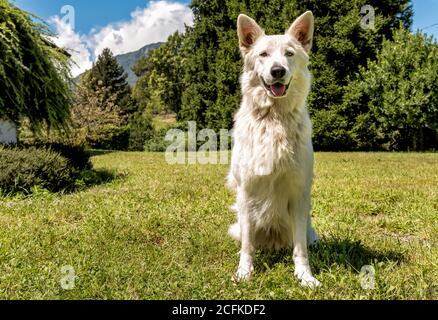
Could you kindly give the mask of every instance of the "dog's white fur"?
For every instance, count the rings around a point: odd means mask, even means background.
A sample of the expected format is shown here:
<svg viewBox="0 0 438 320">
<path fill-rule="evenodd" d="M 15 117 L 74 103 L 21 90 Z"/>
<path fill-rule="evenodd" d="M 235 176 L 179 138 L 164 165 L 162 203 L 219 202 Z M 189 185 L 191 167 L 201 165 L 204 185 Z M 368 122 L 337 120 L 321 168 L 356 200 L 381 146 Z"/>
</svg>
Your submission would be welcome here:
<svg viewBox="0 0 438 320">
<path fill-rule="evenodd" d="M 321 285 L 312 275 L 308 258 L 307 245 L 314 242 L 318 239 L 311 222 L 311 189 L 313 177 L 313 150 L 311 138 L 311 123 L 307 109 L 306 102 L 311 86 L 311 75 L 308 69 L 309 55 L 313 39 L 314 21 L 312 13 L 308 11 L 298 18 L 284 35 L 267 36 L 254 20 L 245 15 L 240 15 L 238 19 L 238 30 L 241 52 L 244 59 L 244 70 L 241 78 L 242 96 L 241 108 L 235 116 L 234 143 L 231 168 L 228 178 L 228 184 L 236 193 L 236 204 L 232 207 L 237 211 L 238 223 L 230 227 L 229 234 L 241 244 L 240 261 L 235 280 L 249 280 L 253 271 L 253 257 L 256 248 L 279 248 L 293 247 L 293 257 L 295 265 L 295 274 L 303 286 L 315 287 Z M 274 84 L 276 80 L 270 73 L 273 66 L 280 66 L 287 70 L 281 82 L 290 85 L 283 97 L 275 97 L 268 85 Z"/>
</svg>

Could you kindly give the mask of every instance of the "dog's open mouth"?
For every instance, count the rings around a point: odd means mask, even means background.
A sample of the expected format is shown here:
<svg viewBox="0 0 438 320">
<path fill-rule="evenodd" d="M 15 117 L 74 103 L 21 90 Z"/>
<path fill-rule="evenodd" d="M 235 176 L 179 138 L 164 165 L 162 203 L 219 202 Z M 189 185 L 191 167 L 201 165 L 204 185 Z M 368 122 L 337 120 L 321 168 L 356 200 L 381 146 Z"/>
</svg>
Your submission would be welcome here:
<svg viewBox="0 0 438 320">
<path fill-rule="evenodd" d="M 264 85 L 266 89 L 272 96 L 277 97 L 282 97 L 287 94 L 288 85 L 283 84 L 278 82 L 271 85 L 269 85 L 262 79 Z"/>
</svg>

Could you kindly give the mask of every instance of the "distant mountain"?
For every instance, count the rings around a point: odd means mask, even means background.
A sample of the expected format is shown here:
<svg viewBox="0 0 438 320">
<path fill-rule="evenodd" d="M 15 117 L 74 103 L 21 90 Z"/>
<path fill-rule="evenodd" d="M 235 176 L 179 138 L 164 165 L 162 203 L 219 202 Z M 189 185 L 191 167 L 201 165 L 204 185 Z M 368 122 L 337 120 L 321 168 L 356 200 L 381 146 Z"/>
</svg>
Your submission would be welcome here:
<svg viewBox="0 0 438 320">
<path fill-rule="evenodd" d="M 143 47 L 136 51 L 128 53 L 115 56 L 118 63 L 122 66 L 124 70 L 128 75 L 127 81 L 130 86 L 134 86 L 138 78 L 132 70 L 132 66 L 133 67 L 137 61 L 144 57 L 147 57 L 150 51 L 159 47 L 163 43 L 152 43 L 154 44 L 149 44 Z M 77 83 L 78 83 L 82 74 L 73 79 Z"/>
<path fill-rule="evenodd" d="M 116 56 L 115 57 L 118 62 L 123 68 L 128 75 L 127 81 L 131 87 L 134 86 L 138 78 L 132 70 L 132 68 L 138 60 L 144 57 L 147 57 L 150 51 L 159 47 L 163 43 L 152 43 L 154 44 L 149 44 L 136 51 Z"/>
</svg>

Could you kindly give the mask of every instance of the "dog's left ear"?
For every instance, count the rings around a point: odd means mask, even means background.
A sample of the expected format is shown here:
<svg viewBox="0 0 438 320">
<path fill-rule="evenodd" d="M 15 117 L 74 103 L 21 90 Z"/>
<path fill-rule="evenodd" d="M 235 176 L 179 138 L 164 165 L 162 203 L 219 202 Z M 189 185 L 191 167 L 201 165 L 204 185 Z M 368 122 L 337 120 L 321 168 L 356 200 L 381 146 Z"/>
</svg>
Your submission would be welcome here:
<svg viewBox="0 0 438 320">
<path fill-rule="evenodd" d="M 314 30 L 314 17 L 312 11 L 307 11 L 295 20 L 292 25 L 287 32 L 287 34 L 294 38 L 298 40 L 306 51 L 310 52 L 312 46 Z"/>
</svg>

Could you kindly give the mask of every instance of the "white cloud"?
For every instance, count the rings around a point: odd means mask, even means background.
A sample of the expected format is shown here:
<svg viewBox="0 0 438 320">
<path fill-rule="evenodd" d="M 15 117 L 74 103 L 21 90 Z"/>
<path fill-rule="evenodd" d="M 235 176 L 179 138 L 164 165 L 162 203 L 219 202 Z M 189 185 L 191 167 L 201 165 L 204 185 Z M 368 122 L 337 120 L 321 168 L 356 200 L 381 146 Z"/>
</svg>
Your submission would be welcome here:
<svg viewBox="0 0 438 320">
<path fill-rule="evenodd" d="M 114 54 L 121 54 L 137 50 L 147 44 L 166 40 L 166 38 L 176 31 L 184 31 L 184 24 L 191 24 L 193 19 L 192 11 L 185 5 L 178 3 L 172 3 L 165 1 L 160 1 L 156 2 L 151 2 L 147 8 L 142 9 L 138 9 L 131 13 L 131 20 L 127 22 L 123 22 L 109 25 L 91 36 L 91 46 L 95 49 L 94 54 L 97 56 L 104 48 L 109 47 Z"/>
<path fill-rule="evenodd" d="M 78 66 L 72 68 L 72 75 L 76 76 L 91 67 L 93 58 L 100 54 L 104 48 L 109 47 L 115 55 L 131 52 L 137 50 L 147 44 L 164 41 L 172 34 L 176 31 L 184 31 L 184 24 L 191 25 L 193 21 L 193 14 L 189 7 L 180 3 L 165 1 L 151 1 L 147 8 L 137 8 L 131 15 L 131 20 L 110 24 L 99 30 L 93 30 L 87 35 L 81 35 L 73 31 L 70 26 L 63 22 L 59 16 L 53 17 L 50 21 L 55 27 L 58 37 L 54 40 L 57 45 L 67 49 L 72 55 L 72 59 Z"/>
<path fill-rule="evenodd" d="M 49 22 L 55 26 L 56 32 L 58 36 L 52 38 L 53 42 L 59 47 L 64 48 L 71 54 L 72 66 L 71 72 L 74 77 L 78 75 L 91 68 L 92 62 L 90 51 L 86 44 L 86 40 L 84 36 L 81 36 L 73 31 L 70 25 L 61 20 L 58 16 L 52 18 Z"/>
</svg>

